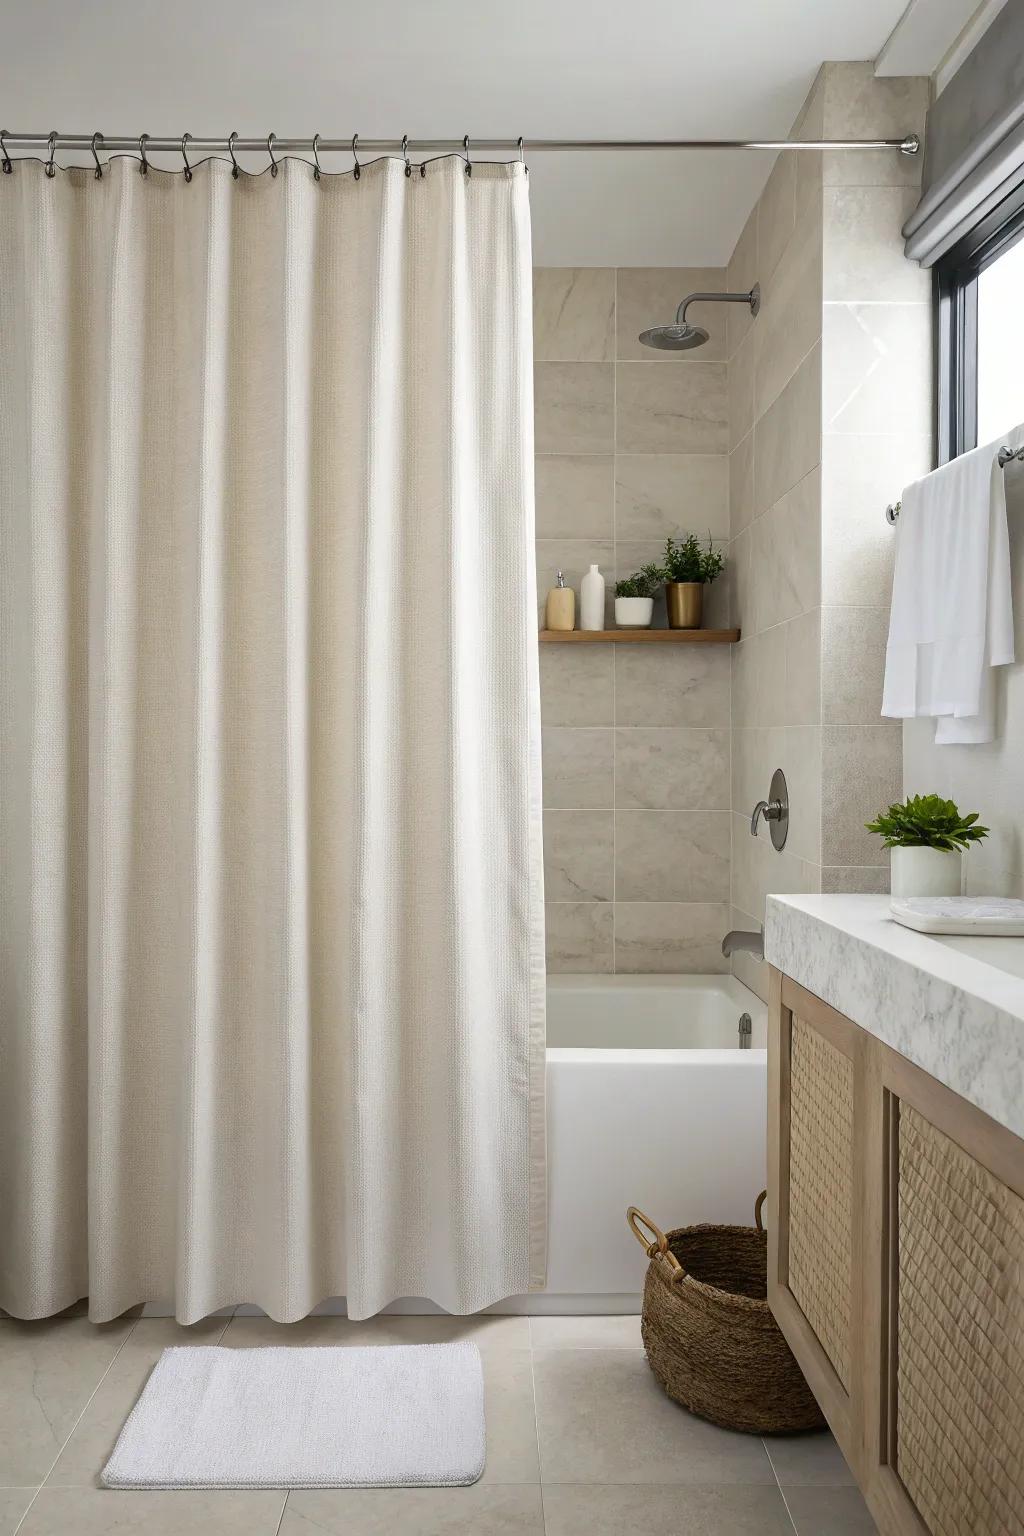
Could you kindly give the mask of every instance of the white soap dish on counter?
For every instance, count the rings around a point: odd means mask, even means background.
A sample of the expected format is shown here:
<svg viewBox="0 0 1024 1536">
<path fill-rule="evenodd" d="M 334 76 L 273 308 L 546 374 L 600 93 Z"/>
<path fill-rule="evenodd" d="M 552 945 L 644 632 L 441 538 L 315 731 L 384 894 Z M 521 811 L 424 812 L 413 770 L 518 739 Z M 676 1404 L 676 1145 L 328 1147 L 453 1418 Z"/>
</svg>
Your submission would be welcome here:
<svg viewBox="0 0 1024 1536">
<path fill-rule="evenodd" d="M 958 935 L 1024 936 L 1024 899 L 993 897 L 937 897 L 925 898 L 893 897 L 890 904 L 891 916 L 900 924 L 924 933 Z"/>
</svg>

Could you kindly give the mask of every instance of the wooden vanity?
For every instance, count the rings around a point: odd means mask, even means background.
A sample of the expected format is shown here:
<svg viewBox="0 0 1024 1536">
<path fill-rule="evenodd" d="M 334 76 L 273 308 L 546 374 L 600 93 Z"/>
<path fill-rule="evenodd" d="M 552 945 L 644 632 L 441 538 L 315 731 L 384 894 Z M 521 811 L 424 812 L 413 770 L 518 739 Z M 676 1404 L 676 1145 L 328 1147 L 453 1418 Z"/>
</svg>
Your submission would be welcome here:
<svg viewBox="0 0 1024 1536">
<path fill-rule="evenodd" d="M 899 971 L 918 951 L 886 933 L 895 981 L 877 987 L 877 1018 L 864 1014 L 865 976 L 886 963 L 886 955 L 870 948 L 859 963 L 845 934 L 846 977 L 835 978 L 831 962 L 824 963 L 830 991 L 847 993 L 864 1023 L 857 1022 L 775 965 L 769 975 L 769 1302 L 858 1482 L 881 1532 L 910 1536 L 1017 1536 L 1024 1531 L 1024 1138 L 881 1038 L 889 1009 L 909 1007 L 911 977 Z M 987 1087 L 986 1064 L 963 1035 L 959 1055 L 938 1036 L 950 1023 L 942 1008 L 944 979 L 920 970 L 918 993 L 937 1013 L 908 1037 L 921 1055 L 935 1047 L 947 1077 L 970 1074 L 975 1098 L 1015 1091 L 1024 1056 L 1024 1022 L 1020 1023 L 1016 1060 L 1004 1063 L 1010 1082 Z M 814 930 L 798 929 L 787 969 L 813 970 L 818 961 L 798 962 Z M 990 983 L 995 1003 L 1015 1006 L 1013 988 Z M 844 898 L 773 898 L 771 904 L 825 902 Z M 904 1019 L 892 1021 L 891 1033 L 908 1030 Z M 767 953 L 773 956 L 769 915 Z"/>
</svg>

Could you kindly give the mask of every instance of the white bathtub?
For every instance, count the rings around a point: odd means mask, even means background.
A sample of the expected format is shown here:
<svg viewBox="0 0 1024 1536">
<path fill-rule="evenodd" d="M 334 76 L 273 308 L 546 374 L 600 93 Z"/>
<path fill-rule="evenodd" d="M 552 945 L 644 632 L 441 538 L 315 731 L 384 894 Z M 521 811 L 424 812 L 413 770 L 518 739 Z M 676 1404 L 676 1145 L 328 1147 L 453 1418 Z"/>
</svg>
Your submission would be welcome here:
<svg viewBox="0 0 1024 1536">
<path fill-rule="evenodd" d="M 765 1184 L 766 1132 L 766 1007 L 732 976 L 605 976 L 569 975 L 548 978 L 549 1267 L 546 1292 L 520 1301 L 521 1309 L 536 1313 L 638 1311 L 646 1260 L 624 1221 L 627 1205 L 636 1204 L 664 1228 L 704 1221 L 751 1223 L 755 1197 Z M 752 1019 L 752 1046 L 740 1049 L 739 1018 L 746 1011 Z"/>
</svg>

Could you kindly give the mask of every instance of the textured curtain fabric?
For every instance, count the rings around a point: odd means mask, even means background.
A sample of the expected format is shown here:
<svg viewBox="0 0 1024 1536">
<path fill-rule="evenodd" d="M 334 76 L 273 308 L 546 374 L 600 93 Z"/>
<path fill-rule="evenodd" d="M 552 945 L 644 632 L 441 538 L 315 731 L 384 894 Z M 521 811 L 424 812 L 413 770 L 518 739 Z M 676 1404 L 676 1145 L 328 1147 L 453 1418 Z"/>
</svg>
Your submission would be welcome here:
<svg viewBox="0 0 1024 1536">
<path fill-rule="evenodd" d="M 119 159 L 98 180 L 25 163 L 0 180 L 0 493 L 2 577 L 2 1019 L 0 1023 L 0 1305 L 21 1318 L 46 1315 L 87 1293 L 94 1321 L 144 1301 L 171 1303 L 184 1322 L 237 1302 L 289 1321 L 336 1295 L 360 1318 L 403 1296 L 425 1297 L 461 1314 L 544 1282 L 543 948 L 538 701 L 532 491 L 531 272 L 525 169 L 439 160 L 408 179 L 399 160 L 317 182 L 301 162 L 236 182 L 225 163 L 197 167 L 192 182 Z"/>
</svg>

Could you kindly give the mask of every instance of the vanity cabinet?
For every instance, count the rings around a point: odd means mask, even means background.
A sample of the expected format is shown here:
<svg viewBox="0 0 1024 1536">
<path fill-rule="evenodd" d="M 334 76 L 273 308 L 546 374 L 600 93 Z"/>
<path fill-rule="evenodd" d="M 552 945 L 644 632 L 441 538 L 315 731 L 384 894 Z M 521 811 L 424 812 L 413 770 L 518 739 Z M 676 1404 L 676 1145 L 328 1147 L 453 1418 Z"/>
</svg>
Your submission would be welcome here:
<svg viewBox="0 0 1024 1536">
<path fill-rule="evenodd" d="M 907 1536 L 1020 1536 L 1024 1531 L 1024 1141 L 789 978 L 772 970 L 769 1016 L 769 1303 L 856 1477 L 881 1532 Z"/>
</svg>

